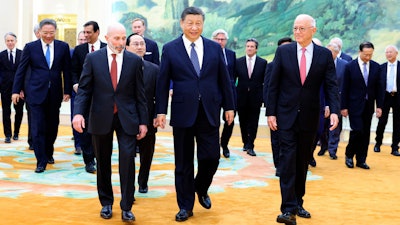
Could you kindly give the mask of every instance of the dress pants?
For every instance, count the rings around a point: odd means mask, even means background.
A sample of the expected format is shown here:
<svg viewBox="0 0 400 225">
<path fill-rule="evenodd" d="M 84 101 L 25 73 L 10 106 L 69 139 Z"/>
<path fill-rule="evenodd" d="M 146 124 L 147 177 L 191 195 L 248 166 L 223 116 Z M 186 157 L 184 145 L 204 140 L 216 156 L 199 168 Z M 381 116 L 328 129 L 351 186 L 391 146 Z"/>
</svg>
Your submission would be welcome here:
<svg viewBox="0 0 400 225">
<path fill-rule="evenodd" d="M 40 104 L 30 104 L 28 101 L 31 117 L 31 123 L 30 121 L 34 152 L 37 160 L 37 167 L 41 167 L 46 168 L 48 160 L 53 157 L 54 149 L 54 143 L 57 137 L 58 132 L 59 120 L 59 116 L 61 104 L 61 99 L 56 99 L 57 97 L 49 92 L 44 102 Z"/>
<path fill-rule="evenodd" d="M 72 131 L 74 139 L 74 147 L 76 148 L 81 147 L 80 144 L 80 139 L 79 132 L 78 132 L 74 129 L 72 127 Z M 75 91 L 72 91 L 71 97 L 70 100 L 71 116 L 71 122 L 73 118 L 74 113 L 73 115 L 74 107 L 74 102 L 76 95 Z M 71 124 L 72 126 L 72 123 Z"/>
<path fill-rule="evenodd" d="M 352 130 L 350 132 L 349 139 L 345 154 L 349 158 L 353 158 L 355 154 L 357 163 L 365 163 L 367 155 L 370 138 L 370 132 L 371 122 L 373 114 L 373 110 L 371 111 L 366 105 L 361 116 L 353 116 L 349 115 L 350 125 Z M 357 124 L 362 124 L 362 129 L 357 129 L 352 126 L 352 122 L 354 123 L 357 119 Z M 368 104 L 374 104 L 372 103 L 365 103 Z"/>
<path fill-rule="evenodd" d="M 397 98 L 398 98 L 397 93 L 393 96 L 389 93 L 387 91 L 385 95 L 384 104 L 382 110 L 382 114 L 379 120 L 376 131 L 376 145 L 380 146 L 382 143 L 385 128 L 388 121 L 389 113 L 391 107 L 393 110 L 393 117 L 392 115 L 393 121 L 393 125 L 392 142 L 391 147 L 393 152 L 399 149 L 398 145 L 400 141 L 400 104 Z"/>
<path fill-rule="evenodd" d="M 305 131 L 300 128 L 298 118 L 292 128 L 287 130 L 279 129 L 280 151 L 279 163 L 280 171 L 280 184 L 282 201 L 280 209 L 282 213 L 289 212 L 293 214 L 297 213 L 297 207 L 303 205 L 303 197 L 305 194 L 305 189 L 308 166 L 311 154 L 311 149 L 317 131 Z"/>
<path fill-rule="evenodd" d="M 238 109 L 238 114 L 242 140 L 243 143 L 245 148 L 250 149 L 254 149 L 254 142 L 257 135 L 259 117 L 261 105 L 253 106 L 255 105 L 246 105 L 248 106 L 240 107 Z"/>
<path fill-rule="evenodd" d="M 343 120 L 341 115 L 338 115 L 339 121 L 338 125 L 335 129 L 331 131 L 329 130 L 330 120 L 328 120 L 328 126 L 326 126 L 328 130 L 328 148 L 329 154 L 334 155 L 337 153 L 337 150 L 340 139 L 340 135 L 342 130 L 342 120 Z"/>
<path fill-rule="evenodd" d="M 11 98 L 11 87 L 7 87 L 7 90 L 2 90 L 1 92 L 2 114 L 3 128 L 5 137 L 12 137 L 13 134 L 18 135 L 19 133 L 23 115 L 23 110 L 24 102 L 21 98 L 17 105 L 12 104 Z M 12 132 L 11 121 L 11 105 L 13 105 L 15 111 L 14 128 L 14 132 Z"/>
<path fill-rule="evenodd" d="M 148 185 L 149 174 L 153 157 L 154 153 L 156 136 L 153 132 L 153 134 L 146 134 L 146 136 L 142 139 L 137 141 L 137 146 L 139 146 L 140 154 L 140 166 L 138 178 L 138 183 L 140 187 L 147 187 Z"/>
<path fill-rule="evenodd" d="M 234 126 L 234 120 L 229 126 L 226 120 L 225 113 L 225 111 L 223 111 L 222 115 L 222 119 L 224 122 L 222 133 L 221 132 L 220 144 L 222 148 L 227 148 L 228 146 L 229 141 L 232 135 Z M 236 111 L 235 114 L 236 116 Z"/>
<path fill-rule="evenodd" d="M 278 169 L 279 165 L 279 156 L 280 152 L 279 135 L 279 131 L 274 131 L 270 129 L 271 149 L 272 147 L 273 160 L 275 168 Z"/>
<path fill-rule="evenodd" d="M 135 163 L 134 159 L 135 157 L 136 135 L 129 135 L 123 130 L 117 112 L 113 119 L 112 129 L 106 135 L 98 135 L 92 134 L 93 146 L 97 162 L 97 188 L 100 202 L 102 206 L 109 205 L 113 205 L 114 199 L 112 185 L 112 167 L 111 160 L 113 149 L 113 136 L 115 130 L 118 142 L 119 162 L 119 170 L 121 194 L 120 206 L 122 210 L 128 211 L 132 208 L 134 197 L 135 167 Z"/>
<path fill-rule="evenodd" d="M 202 195 L 206 194 L 212 182 L 214 175 L 218 168 L 220 156 L 219 137 L 219 127 L 210 126 L 206 115 L 201 102 L 200 101 L 195 124 L 191 127 L 173 127 L 175 159 L 175 183 L 178 205 L 180 209 L 193 210 L 195 195 L 195 191 Z M 195 138 L 197 145 L 197 162 L 198 168 L 196 177 L 194 179 L 194 142 Z"/>
</svg>

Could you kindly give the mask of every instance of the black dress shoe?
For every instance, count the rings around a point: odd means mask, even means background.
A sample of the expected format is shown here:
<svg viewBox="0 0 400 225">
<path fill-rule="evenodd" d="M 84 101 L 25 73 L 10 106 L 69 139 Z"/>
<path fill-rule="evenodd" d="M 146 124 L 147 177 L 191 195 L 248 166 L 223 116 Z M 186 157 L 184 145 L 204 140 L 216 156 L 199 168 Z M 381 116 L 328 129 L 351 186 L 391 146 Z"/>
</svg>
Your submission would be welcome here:
<svg viewBox="0 0 400 225">
<path fill-rule="evenodd" d="M 356 166 L 361 168 L 364 169 L 370 169 L 370 167 L 365 163 L 356 163 Z"/>
<path fill-rule="evenodd" d="M 175 220 L 179 222 L 186 221 L 189 217 L 193 216 L 193 212 L 188 210 L 183 209 L 179 209 L 181 210 L 176 214 L 176 216 Z"/>
<path fill-rule="evenodd" d="M 107 205 L 103 206 L 100 212 L 100 216 L 104 219 L 110 219 L 112 216 L 112 205 Z"/>
<path fill-rule="evenodd" d="M 139 186 L 139 190 L 137 190 L 141 193 L 147 193 L 148 191 L 148 186 L 144 186 L 146 187 Z"/>
<path fill-rule="evenodd" d="M 310 166 L 312 167 L 316 167 L 316 160 L 313 158 L 312 158 L 309 163 Z"/>
<path fill-rule="evenodd" d="M 11 137 L 6 137 L 5 139 L 5 143 L 11 143 Z"/>
<path fill-rule="evenodd" d="M 380 151 L 380 146 L 379 145 L 375 145 L 374 148 L 374 152 L 380 152 L 381 150 Z"/>
<path fill-rule="evenodd" d="M 334 160 L 338 159 L 337 158 L 336 154 L 330 154 L 330 159 Z"/>
<path fill-rule="evenodd" d="M 391 154 L 395 156 L 400 156 L 400 154 L 398 150 L 394 150 L 396 151 L 392 151 Z"/>
<path fill-rule="evenodd" d="M 31 145 L 29 145 L 29 150 L 34 150 L 33 146 Z"/>
<path fill-rule="evenodd" d="M 247 152 L 248 155 L 252 156 L 256 156 L 256 154 L 254 150 L 255 149 L 248 149 Z"/>
<path fill-rule="evenodd" d="M 321 147 L 321 150 L 316 154 L 319 156 L 323 156 L 327 150 L 326 149 L 322 149 Z"/>
<path fill-rule="evenodd" d="M 35 169 L 35 173 L 41 173 L 45 171 L 45 168 L 43 167 L 38 167 Z"/>
<path fill-rule="evenodd" d="M 225 158 L 229 158 L 230 156 L 230 152 L 228 148 L 223 148 L 223 155 Z"/>
<path fill-rule="evenodd" d="M 304 218 L 311 218 L 311 214 L 301 206 L 298 206 L 297 213 L 298 216 Z"/>
<path fill-rule="evenodd" d="M 345 162 L 346 166 L 349 168 L 354 168 L 353 158 L 352 160 L 352 158 L 348 158 L 346 155 Z"/>
<path fill-rule="evenodd" d="M 82 150 L 81 147 L 76 147 L 74 153 L 76 155 L 81 155 L 82 154 Z"/>
<path fill-rule="evenodd" d="M 203 207 L 207 209 L 210 209 L 211 207 L 211 200 L 208 194 L 203 195 L 199 194 L 198 193 L 198 198 L 199 202 L 201 205 Z"/>
<path fill-rule="evenodd" d="M 14 134 L 13 139 L 14 140 L 18 140 L 19 139 L 18 134 Z"/>
<path fill-rule="evenodd" d="M 122 214 L 122 221 L 125 222 L 131 222 L 135 221 L 135 217 L 131 211 L 124 211 L 123 209 Z"/>
<path fill-rule="evenodd" d="M 86 166 L 85 164 L 85 168 L 86 172 L 90 173 L 94 173 L 96 172 L 95 163 L 93 162 L 88 163 Z"/>
<path fill-rule="evenodd" d="M 246 151 L 250 148 L 245 147 L 243 147 L 243 151 Z"/>
<path fill-rule="evenodd" d="M 287 213 L 284 213 L 280 215 L 279 214 L 276 221 L 279 223 L 285 223 L 287 225 L 296 225 L 296 216 L 293 214 L 289 212 L 285 212 Z"/>
<path fill-rule="evenodd" d="M 50 157 L 48 160 L 48 164 L 54 164 L 55 162 L 53 157 Z"/>
</svg>

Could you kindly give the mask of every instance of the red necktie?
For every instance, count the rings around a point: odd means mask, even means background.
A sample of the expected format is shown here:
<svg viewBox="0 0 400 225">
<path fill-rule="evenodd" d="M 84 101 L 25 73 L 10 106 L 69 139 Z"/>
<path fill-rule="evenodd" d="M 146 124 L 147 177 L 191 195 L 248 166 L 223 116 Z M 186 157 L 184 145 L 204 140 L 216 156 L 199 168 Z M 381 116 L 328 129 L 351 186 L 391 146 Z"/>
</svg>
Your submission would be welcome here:
<svg viewBox="0 0 400 225">
<path fill-rule="evenodd" d="M 306 48 L 302 48 L 302 54 L 300 64 L 300 76 L 302 85 L 303 85 L 306 78 L 306 59 L 305 54 Z"/>
<path fill-rule="evenodd" d="M 117 85 L 117 69 L 116 54 L 112 54 L 113 59 L 111 65 L 111 69 L 110 73 L 111 75 L 111 79 L 114 90 L 115 92 Z M 114 105 L 114 115 L 117 111 L 117 107 L 115 102 Z"/>
<path fill-rule="evenodd" d="M 92 52 L 96 51 L 94 49 L 94 45 L 92 43 L 91 48 L 91 52 Z"/>
</svg>

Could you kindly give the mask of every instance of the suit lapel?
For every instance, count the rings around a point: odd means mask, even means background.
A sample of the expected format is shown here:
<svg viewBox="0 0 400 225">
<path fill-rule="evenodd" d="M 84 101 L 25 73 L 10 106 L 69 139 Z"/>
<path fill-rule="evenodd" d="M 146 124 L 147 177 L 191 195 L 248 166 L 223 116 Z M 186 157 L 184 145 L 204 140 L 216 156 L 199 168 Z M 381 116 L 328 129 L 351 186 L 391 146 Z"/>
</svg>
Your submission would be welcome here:
<svg viewBox="0 0 400 225">
<path fill-rule="evenodd" d="M 190 70 L 192 71 L 192 75 L 196 77 L 196 78 L 198 77 L 193 65 L 188 54 L 184 45 L 184 43 L 182 37 L 176 42 L 176 48 L 177 59 L 182 59 L 186 65 L 191 65 L 188 67 L 192 68 Z M 203 66 L 204 64 L 204 58 L 203 60 Z M 203 45 L 204 47 L 204 43 L 203 41 Z M 201 68 L 203 68 L 202 65 Z M 205 58 L 204 55 L 203 57 Z M 201 75 L 201 70 L 200 73 Z"/>
</svg>

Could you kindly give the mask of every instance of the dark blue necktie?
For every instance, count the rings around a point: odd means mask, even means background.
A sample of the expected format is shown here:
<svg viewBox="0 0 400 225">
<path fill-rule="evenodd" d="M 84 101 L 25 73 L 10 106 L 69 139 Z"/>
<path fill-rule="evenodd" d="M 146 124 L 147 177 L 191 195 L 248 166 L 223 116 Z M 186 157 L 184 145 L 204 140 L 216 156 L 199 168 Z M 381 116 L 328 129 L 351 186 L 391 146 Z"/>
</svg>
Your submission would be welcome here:
<svg viewBox="0 0 400 225">
<path fill-rule="evenodd" d="M 197 53 L 195 49 L 195 43 L 191 43 L 191 48 L 192 46 L 191 51 L 190 58 L 195 70 L 196 70 L 197 76 L 200 76 L 200 68 L 199 61 Z"/>
<path fill-rule="evenodd" d="M 49 44 L 45 45 L 47 46 L 46 55 L 45 55 L 48 66 L 50 69 L 50 53 Z"/>
</svg>

